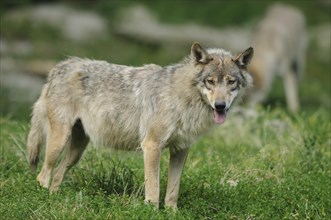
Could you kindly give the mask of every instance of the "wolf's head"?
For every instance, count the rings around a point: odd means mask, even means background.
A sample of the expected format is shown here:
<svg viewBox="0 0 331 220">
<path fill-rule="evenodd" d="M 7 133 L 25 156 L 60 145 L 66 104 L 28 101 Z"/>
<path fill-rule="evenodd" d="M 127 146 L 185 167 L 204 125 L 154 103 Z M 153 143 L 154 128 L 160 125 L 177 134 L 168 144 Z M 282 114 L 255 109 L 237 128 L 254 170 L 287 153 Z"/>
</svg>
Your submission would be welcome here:
<svg viewBox="0 0 331 220">
<path fill-rule="evenodd" d="M 252 83 L 252 78 L 247 71 L 247 67 L 253 55 L 253 48 L 249 48 L 238 55 L 234 56 L 232 54 L 221 49 L 208 49 L 206 50 L 201 47 L 199 43 L 194 43 L 191 48 L 191 59 L 196 68 L 198 68 L 199 72 L 196 79 L 196 84 L 203 98 L 207 104 L 209 104 L 214 114 L 214 121 L 219 124 L 224 122 L 228 111 L 234 101 L 240 97 L 246 87 L 247 89 Z"/>
</svg>

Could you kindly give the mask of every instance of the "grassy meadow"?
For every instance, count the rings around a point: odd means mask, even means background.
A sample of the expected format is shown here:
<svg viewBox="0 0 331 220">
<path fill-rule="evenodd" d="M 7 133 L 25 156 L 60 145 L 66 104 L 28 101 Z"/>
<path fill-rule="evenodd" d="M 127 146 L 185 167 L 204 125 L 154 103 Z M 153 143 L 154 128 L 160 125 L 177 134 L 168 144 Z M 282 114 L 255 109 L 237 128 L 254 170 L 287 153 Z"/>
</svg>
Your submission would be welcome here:
<svg viewBox="0 0 331 220">
<path fill-rule="evenodd" d="M 77 166 L 69 172 L 59 192 L 50 196 L 48 191 L 38 186 L 35 180 L 37 174 L 30 172 L 26 157 L 25 144 L 28 125 L 6 118 L 1 119 L 1 200 L 0 212 L 3 219 L 329 219 L 331 215 L 330 204 L 330 119 L 327 111 L 322 108 L 313 113 L 290 116 L 281 108 L 269 110 L 262 109 L 247 117 L 239 113 L 232 114 L 226 124 L 209 133 L 192 146 L 182 178 L 178 212 L 162 209 L 156 210 L 143 204 L 143 162 L 141 153 L 116 152 L 105 149 L 96 150 L 90 146 Z M 161 198 L 165 195 L 168 153 L 166 149 L 162 156 L 161 187 Z"/>
<path fill-rule="evenodd" d="M 291 114 L 286 109 L 281 81 L 277 79 L 268 102 L 253 109 L 242 107 L 237 109 L 230 114 L 226 122 L 199 139 L 192 147 L 183 172 L 177 212 L 163 208 L 166 187 L 168 151 L 164 150 L 161 163 L 161 203 L 159 211 L 144 204 L 143 167 L 142 152 L 119 152 L 102 148 L 96 149 L 89 146 L 79 163 L 68 172 L 59 192 L 50 195 L 46 189 L 39 187 L 35 179 L 38 173 L 30 172 L 25 148 L 32 103 L 26 103 L 13 109 L 7 108 L 10 101 L 5 88 L 1 88 L 0 147 L 0 219 L 7 219 L 250 219 L 331 219 L 331 145 L 330 62 L 320 58 L 313 41 L 308 49 L 306 73 L 300 84 L 300 90 L 302 109 L 298 114 Z M 111 35 L 108 39 L 87 43 L 83 45 L 65 40 L 49 27 L 38 27 L 28 24 L 4 20 L 1 23 L 1 38 L 30 40 L 37 50 L 28 56 L 15 58 L 25 60 L 51 56 L 55 59 L 63 59 L 67 54 L 71 55 L 108 60 L 112 62 L 135 65 L 152 62 L 162 65 L 174 62 L 186 55 L 187 51 L 173 51 L 161 46 L 148 45 Z M 228 25 L 254 23 L 271 1 L 255 2 L 255 7 L 248 3 L 241 6 L 235 1 L 223 1 L 226 15 L 216 14 L 215 0 L 204 6 L 188 2 L 176 3 L 176 8 L 166 3 L 167 1 L 144 2 L 158 13 L 161 19 L 167 22 L 180 23 L 191 21 L 221 27 Z M 330 22 L 329 11 L 314 5 L 313 1 L 305 3 L 294 1 L 294 5 L 298 6 L 307 16 L 308 27 L 325 22 Z M 106 16 L 113 18 L 111 13 L 133 3 L 131 2 L 99 1 L 95 10 Z M 2 14 L 6 12 L 6 7 L 1 5 L 0 10 Z M 23 27 L 32 27 L 30 32 L 24 31 Z M 172 10 L 172 16 L 167 16 L 168 10 Z M 239 15 L 245 16 L 245 19 L 239 19 Z M 37 168 L 40 172 L 41 162 Z M 80 7 L 87 7 L 83 3 Z"/>
</svg>

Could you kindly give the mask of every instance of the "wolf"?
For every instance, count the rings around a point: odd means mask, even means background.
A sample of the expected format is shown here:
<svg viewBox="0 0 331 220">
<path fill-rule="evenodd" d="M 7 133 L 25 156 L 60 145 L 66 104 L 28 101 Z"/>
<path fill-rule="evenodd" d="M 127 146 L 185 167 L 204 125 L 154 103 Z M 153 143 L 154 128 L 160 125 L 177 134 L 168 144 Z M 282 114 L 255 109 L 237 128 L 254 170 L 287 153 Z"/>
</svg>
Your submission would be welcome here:
<svg viewBox="0 0 331 220">
<path fill-rule="evenodd" d="M 268 95 L 275 77 L 278 73 L 283 78 L 283 82 L 288 109 L 292 112 L 296 112 L 300 109 L 298 93 L 298 79 L 303 75 L 305 60 L 305 56 L 307 44 L 307 35 L 305 27 L 305 19 L 302 13 L 296 8 L 279 3 L 272 6 L 267 12 L 265 16 L 258 25 L 254 35 L 252 44 L 255 51 L 253 60 L 249 67 L 249 71 L 253 77 L 254 85 L 250 91 L 248 91 L 249 101 L 252 104 L 260 103 L 264 101 Z"/>
<path fill-rule="evenodd" d="M 49 188 L 50 192 L 57 191 L 67 171 L 78 162 L 90 140 L 94 146 L 105 146 L 117 149 L 131 150 L 142 149 L 144 158 L 145 202 L 159 207 L 159 180 L 160 158 L 163 149 L 168 148 L 170 153 L 167 188 L 165 200 L 165 206 L 176 209 L 178 196 L 181 173 L 191 144 L 201 135 L 206 132 L 215 124 L 223 124 L 232 105 L 252 83 L 252 79 L 247 71 L 247 67 L 253 55 L 253 48 L 249 48 L 238 55 L 234 55 L 222 49 L 213 48 L 205 49 L 197 42 L 191 46 L 191 54 L 178 63 L 163 67 L 153 64 L 135 67 L 113 64 L 107 62 L 73 57 L 61 62 L 50 71 L 47 82 L 43 87 L 40 97 L 34 104 L 27 144 L 30 165 L 32 169 L 36 169 L 42 143 L 46 141 L 46 146 L 44 162 L 37 179 L 41 186 Z M 55 168 L 61 152 L 66 148 L 64 155 Z"/>
</svg>

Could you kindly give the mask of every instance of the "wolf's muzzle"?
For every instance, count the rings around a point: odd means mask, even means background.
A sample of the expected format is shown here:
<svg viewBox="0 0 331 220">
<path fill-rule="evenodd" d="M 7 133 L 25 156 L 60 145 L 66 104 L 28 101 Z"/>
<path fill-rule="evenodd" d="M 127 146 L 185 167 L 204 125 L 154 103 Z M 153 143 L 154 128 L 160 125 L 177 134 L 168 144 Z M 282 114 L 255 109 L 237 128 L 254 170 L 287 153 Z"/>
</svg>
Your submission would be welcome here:
<svg viewBox="0 0 331 220">
<path fill-rule="evenodd" d="M 225 111 L 226 107 L 226 103 L 222 101 L 220 102 L 215 102 L 215 107 L 216 111 L 221 112 Z"/>
</svg>

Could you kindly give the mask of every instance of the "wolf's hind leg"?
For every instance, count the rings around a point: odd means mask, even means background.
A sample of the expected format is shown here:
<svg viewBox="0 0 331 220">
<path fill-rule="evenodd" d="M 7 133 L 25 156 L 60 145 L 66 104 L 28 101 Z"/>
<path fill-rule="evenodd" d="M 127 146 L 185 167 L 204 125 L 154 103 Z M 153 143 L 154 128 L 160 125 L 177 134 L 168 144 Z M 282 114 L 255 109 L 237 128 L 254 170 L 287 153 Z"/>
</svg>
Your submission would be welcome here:
<svg viewBox="0 0 331 220">
<path fill-rule="evenodd" d="M 71 127 L 70 125 L 61 123 L 55 120 L 51 120 L 49 121 L 50 125 L 48 131 L 47 143 L 46 145 L 45 160 L 41 171 L 37 177 L 37 181 L 39 182 L 41 186 L 48 188 L 49 186 L 50 181 L 53 169 L 62 151 L 66 145 L 70 137 Z"/>
<path fill-rule="evenodd" d="M 82 155 L 89 141 L 89 139 L 86 135 L 80 120 L 78 120 L 75 124 L 72 129 L 72 135 L 71 142 L 68 148 L 65 152 L 64 157 L 63 159 L 55 170 L 50 189 L 50 191 L 57 191 L 67 171 L 78 162 Z"/>
<path fill-rule="evenodd" d="M 288 108 L 291 112 L 296 112 L 299 110 L 300 106 L 299 107 L 298 88 L 298 78 L 293 71 L 289 70 L 285 75 L 283 81 L 284 79 L 284 84 L 286 99 L 287 104 Z"/>
</svg>

